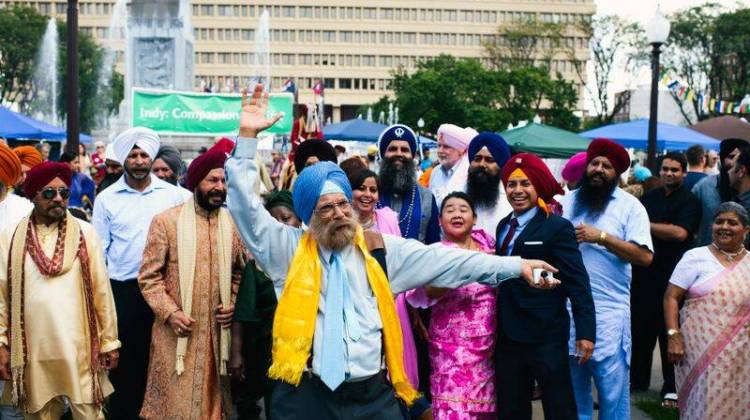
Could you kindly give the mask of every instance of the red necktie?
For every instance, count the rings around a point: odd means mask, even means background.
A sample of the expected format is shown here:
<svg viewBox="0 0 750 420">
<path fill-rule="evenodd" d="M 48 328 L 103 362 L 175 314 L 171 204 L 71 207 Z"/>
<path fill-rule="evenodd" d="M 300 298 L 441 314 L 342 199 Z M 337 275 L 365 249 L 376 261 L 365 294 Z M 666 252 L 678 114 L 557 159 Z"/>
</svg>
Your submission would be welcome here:
<svg viewBox="0 0 750 420">
<path fill-rule="evenodd" d="M 508 252 L 508 248 L 518 226 L 518 222 L 517 218 L 512 218 L 509 223 L 509 229 L 502 243 L 500 250 L 500 256 L 506 256 Z"/>
</svg>

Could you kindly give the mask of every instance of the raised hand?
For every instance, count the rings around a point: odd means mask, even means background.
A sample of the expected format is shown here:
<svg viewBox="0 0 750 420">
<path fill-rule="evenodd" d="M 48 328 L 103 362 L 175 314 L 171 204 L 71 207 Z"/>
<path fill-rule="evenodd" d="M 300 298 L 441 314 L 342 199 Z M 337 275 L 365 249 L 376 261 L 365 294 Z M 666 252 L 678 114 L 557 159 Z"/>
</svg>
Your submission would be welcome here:
<svg viewBox="0 0 750 420">
<path fill-rule="evenodd" d="M 284 116 L 280 113 L 269 119 L 265 116 L 268 108 L 269 94 L 263 92 L 263 84 L 257 84 L 254 90 L 252 97 L 248 100 L 248 93 L 247 89 L 243 89 L 242 96 L 242 107 L 240 119 L 239 133 L 240 137 L 257 138 L 258 133 L 272 126 Z"/>
</svg>

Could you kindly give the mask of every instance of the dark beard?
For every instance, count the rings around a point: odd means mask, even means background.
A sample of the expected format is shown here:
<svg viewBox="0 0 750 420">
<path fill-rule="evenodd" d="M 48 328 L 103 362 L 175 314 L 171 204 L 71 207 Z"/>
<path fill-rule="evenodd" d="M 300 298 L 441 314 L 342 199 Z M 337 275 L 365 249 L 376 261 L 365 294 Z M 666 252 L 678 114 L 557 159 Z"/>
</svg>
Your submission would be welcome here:
<svg viewBox="0 0 750 420">
<path fill-rule="evenodd" d="M 196 189 L 194 196 L 196 201 L 201 208 L 210 212 L 221 208 L 226 200 L 226 193 L 216 192 L 210 192 L 207 194 L 203 194 L 200 190 Z M 215 205 L 209 202 L 209 197 L 222 197 L 221 204 Z"/>
<path fill-rule="evenodd" d="M 474 169 L 469 167 L 467 181 L 467 193 L 474 202 L 477 207 L 482 208 L 493 208 L 496 206 L 500 192 L 500 186 L 501 178 L 500 173 L 491 176 L 488 171 L 482 167 Z"/>
<path fill-rule="evenodd" d="M 585 174 L 581 180 L 575 200 L 574 209 L 574 216 L 578 216 L 584 213 L 593 221 L 603 214 L 607 207 L 614 191 L 617 186 L 617 177 L 611 183 L 600 186 L 595 186 L 591 185 L 591 181 L 588 174 Z"/>
<path fill-rule="evenodd" d="M 392 157 L 383 161 L 380 170 L 380 180 L 384 192 L 388 194 L 393 194 L 404 195 L 411 192 L 416 183 L 416 166 L 413 160 L 400 157 Z M 400 169 L 394 163 L 399 160 L 403 163 Z"/>
<path fill-rule="evenodd" d="M 332 220 L 326 223 L 321 220 L 315 215 L 312 216 L 309 227 L 312 237 L 321 245 L 326 248 L 336 251 L 341 251 L 348 245 L 353 244 L 354 237 L 356 232 L 357 224 L 354 219 L 346 217 L 339 220 Z"/>
</svg>

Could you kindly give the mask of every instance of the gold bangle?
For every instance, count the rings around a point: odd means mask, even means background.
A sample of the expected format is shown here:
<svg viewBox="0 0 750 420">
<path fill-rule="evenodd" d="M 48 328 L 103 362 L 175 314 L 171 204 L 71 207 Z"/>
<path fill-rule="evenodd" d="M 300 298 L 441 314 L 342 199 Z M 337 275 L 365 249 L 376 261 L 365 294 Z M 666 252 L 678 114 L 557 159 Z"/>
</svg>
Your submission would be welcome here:
<svg viewBox="0 0 750 420">
<path fill-rule="evenodd" d="M 603 245 L 607 237 L 607 233 L 605 231 L 601 231 L 600 236 L 599 234 L 599 239 L 598 243 Z"/>
</svg>

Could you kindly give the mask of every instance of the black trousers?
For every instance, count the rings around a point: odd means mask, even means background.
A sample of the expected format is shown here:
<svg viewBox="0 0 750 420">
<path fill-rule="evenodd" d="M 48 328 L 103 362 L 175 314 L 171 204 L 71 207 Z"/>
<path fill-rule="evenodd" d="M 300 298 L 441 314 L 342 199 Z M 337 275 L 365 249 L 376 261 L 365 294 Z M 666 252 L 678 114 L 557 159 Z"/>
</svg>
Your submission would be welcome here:
<svg viewBox="0 0 750 420">
<path fill-rule="evenodd" d="M 238 420 L 260 420 L 261 409 L 258 405 L 258 399 L 263 399 L 266 419 L 270 419 L 270 399 L 274 382 L 266 376 L 271 363 L 270 357 L 271 351 L 271 335 L 259 331 L 259 326 L 243 321 L 242 325 L 243 333 L 243 342 L 242 353 L 244 360 L 244 369 L 245 381 L 232 379 L 231 386 L 233 399 L 236 409 Z"/>
<path fill-rule="evenodd" d="M 495 354 L 496 360 L 496 386 L 498 415 L 499 419 L 517 420 L 532 419 L 531 401 L 535 380 L 541 386 L 544 415 L 547 420 L 566 419 L 577 420 L 577 412 L 568 363 L 568 342 L 532 343 L 521 343 L 504 338 L 498 340 Z"/>
<path fill-rule="evenodd" d="M 111 280 L 118 321 L 118 330 L 119 338 L 122 343 L 118 368 L 111 371 L 109 376 L 115 390 L 110 399 L 109 418 L 117 420 L 128 420 L 137 419 L 143 403 L 146 385 L 152 327 L 154 320 L 153 312 L 144 299 L 136 280 L 122 281 Z"/>
<path fill-rule="evenodd" d="M 330 420 L 351 420 L 355 419 L 380 420 L 395 420 L 404 419 L 405 415 L 396 399 L 392 386 L 385 381 L 383 374 L 379 374 L 365 380 L 357 382 L 345 382 L 333 392 L 316 376 L 304 372 L 301 384 L 297 387 L 279 381 L 274 387 L 271 404 L 273 408 L 271 420 L 305 420 L 309 419 Z"/>
<path fill-rule="evenodd" d="M 653 352 L 658 339 L 661 361 L 661 368 L 664 381 L 661 391 L 662 398 L 666 393 L 676 393 L 674 367 L 668 360 L 668 342 L 664 318 L 663 297 L 667 285 L 645 280 L 641 281 L 633 281 L 631 289 L 631 314 L 632 354 L 630 374 L 631 390 L 648 390 L 650 386 Z"/>
</svg>

